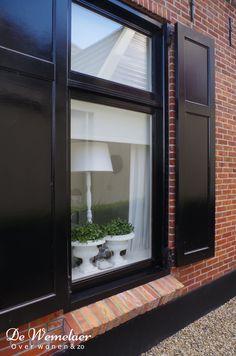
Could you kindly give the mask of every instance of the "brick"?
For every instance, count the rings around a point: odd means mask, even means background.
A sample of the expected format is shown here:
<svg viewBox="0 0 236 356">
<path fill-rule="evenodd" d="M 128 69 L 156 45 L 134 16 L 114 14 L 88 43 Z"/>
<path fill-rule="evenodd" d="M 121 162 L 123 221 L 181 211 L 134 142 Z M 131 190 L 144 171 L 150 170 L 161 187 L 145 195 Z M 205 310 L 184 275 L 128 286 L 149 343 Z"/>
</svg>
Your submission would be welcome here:
<svg viewBox="0 0 236 356">
<path fill-rule="evenodd" d="M 56 340 L 50 341 L 50 346 L 53 347 L 53 346 L 56 347 L 60 345 L 64 345 L 65 343 L 64 341 L 57 339 L 59 340 Z M 56 329 L 48 333 L 48 335 L 52 335 L 53 337 L 53 335 L 57 336 L 58 334 L 58 336 L 63 335 L 63 331 L 60 327 L 59 329 Z"/>
<path fill-rule="evenodd" d="M 84 318 L 82 314 L 80 312 L 80 308 L 79 310 L 73 311 L 71 314 L 74 320 L 76 321 L 83 333 L 87 333 L 90 332 L 91 327 L 87 320 L 85 319 Z M 69 320 L 68 321 L 69 323 Z"/>
<path fill-rule="evenodd" d="M 130 294 L 135 301 L 135 303 L 139 303 L 140 307 L 139 308 L 139 313 L 142 314 L 146 311 L 147 305 L 147 301 L 143 295 L 138 292 L 136 288 L 135 288 L 131 290 L 130 289 L 128 293 Z"/>
<path fill-rule="evenodd" d="M 115 319 L 121 315 L 119 309 L 115 307 L 113 303 L 111 302 L 110 298 L 108 298 L 103 301 L 97 302 L 96 304 L 100 310 L 104 315 L 108 320 L 109 318 L 109 323 L 114 321 Z"/>
<path fill-rule="evenodd" d="M 57 318 L 63 315 L 63 311 L 58 311 L 53 313 L 52 313 L 48 315 L 38 319 L 30 322 L 30 327 L 33 327 L 41 325 L 47 323 L 52 320 Z"/>
<path fill-rule="evenodd" d="M 83 334 L 84 330 L 83 329 L 78 321 L 79 320 L 75 317 L 73 312 L 71 313 L 69 313 L 65 314 L 64 319 L 64 330 L 66 335 L 68 335 L 71 329 L 73 329 L 75 334 L 78 335 L 79 335 Z"/>
<path fill-rule="evenodd" d="M 62 319 L 52 321 L 48 323 L 48 329 L 49 331 L 56 328 L 61 327 L 63 323 L 63 318 L 60 318 Z"/>
<path fill-rule="evenodd" d="M 160 302 L 160 295 L 153 289 L 147 284 L 146 283 L 143 287 L 144 289 L 154 297 L 154 301 L 153 304 L 154 308 L 158 306 Z"/>
<path fill-rule="evenodd" d="M 118 294 L 95 303 L 66 314 L 64 323 L 65 327 L 65 332 L 68 336 L 72 328 L 77 336 L 83 332 L 90 333 L 93 338 L 94 337 L 107 331 L 143 313 L 155 308 L 163 298 L 162 304 L 163 303 L 178 295 L 179 291 L 183 289 L 183 285 L 172 276 L 167 276 L 160 279 Z M 155 288 L 152 287 L 154 284 Z"/>
<path fill-rule="evenodd" d="M 9 347 L 10 346 L 10 342 L 5 339 L 7 338 L 3 338 L 1 339 L 0 340 L 0 350 L 3 348 Z"/>
<path fill-rule="evenodd" d="M 31 340 L 31 342 L 30 340 L 31 345 L 35 346 L 43 342 L 42 340 L 38 340 L 37 336 L 33 341 L 31 338 L 33 334 L 34 333 L 30 330 L 28 330 L 27 333 Z M 39 330 L 42 336 L 44 333 L 44 329 L 46 332 L 45 336 L 47 333 L 47 325 L 45 324 L 43 325 L 41 325 L 37 327 L 36 326 L 32 328 L 34 329 L 36 333 L 37 333 Z"/>
<path fill-rule="evenodd" d="M 161 297 L 160 300 L 160 304 L 165 304 L 163 303 L 167 302 L 169 293 L 170 292 L 168 287 L 167 289 L 166 286 L 165 286 L 157 280 L 154 281 L 149 283 L 149 284 L 153 289 L 159 293 Z"/>
<path fill-rule="evenodd" d="M 39 346 L 41 347 L 36 347 L 32 349 L 26 351 L 20 354 L 20 355 L 25 356 L 38 356 L 44 354 L 46 351 L 47 353 L 47 346 L 48 344 L 46 343 L 41 345 Z"/>
<path fill-rule="evenodd" d="M 134 308 L 138 310 L 140 314 L 140 311 L 143 306 L 143 304 L 141 300 L 135 296 L 132 292 L 132 290 L 129 290 L 123 293 L 124 294 L 124 298 L 125 298 L 131 301 L 133 306 L 134 306 Z"/>
<path fill-rule="evenodd" d="M 109 298 L 107 298 L 104 302 L 104 303 L 111 313 L 112 312 L 114 315 L 114 317 L 107 323 L 106 330 L 107 331 L 111 329 L 120 325 L 122 321 L 122 317 L 121 319 L 122 314 L 121 312 Z"/>
<path fill-rule="evenodd" d="M 81 321 L 86 322 L 88 326 L 87 332 L 91 333 L 93 336 L 94 337 L 98 335 L 99 331 L 100 325 L 99 321 L 93 313 L 92 310 L 87 307 L 82 307 L 84 308 L 79 308 L 81 309 L 73 314 L 76 315 L 76 318 L 80 317 L 80 324 L 81 322 Z"/>
<path fill-rule="evenodd" d="M 21 352 L 19 353 L 24 352 L 29 350 L 29 342 L 25 341 L 27 342 L 17 343 L 19 344 L 13 344 L 15 345 L 14 348 L 14 355 L 15 355 L 19 352 Z M 25 348 L 28 347 L 28 349 Z"/>
<path fill-rule="evenodd" d="M 5 348 L 4 350 L 0 350 L 0 356 L 12 356 L 16 354 L 14 350 L 10 348 Z"/>
<path fill-rule="evenodd" d="M 99 334 L 101 334 L 105 332 L 107 327 L 107 325 L 109 322 L 110 321 L 106 314 L 102 313 L 102 312 L 95 303 L 88 306 L 92 311 L 93 313 L 99 321 L 100 323 L 100 327 Z"/>
<path fill-rule="evenodd" d="M 129 313 L 130 309 L 118 298 L 115 296 L 113 296 L 109 298 L 110 300 L 117 308 L 121 312 L 121 316 L 119 317 L 121 322 L 122 323 L 126 322 L 129 318 Z"/>
<path fill-rule="evenodd" d="M 18 327 L 19 331 L 23 331 L 28 330 L 29 324 L 27 323 L 24 324 Z"/>
<path fill-rule="evenodd" d="M 126 296 L 122 293 L 118 294 L 117 296 L 122 302 L 129 310 L 129 318 L 132 318 L 136 316 L 138 312 L 136 307 L 135 304 L 133 304 L 132 300 L 130 298 L 126 298 Z"/>
<path fill-rule="evenodd" d="M 90 325 L 90 329 L 87 332 L 87 333 L 92 335 L 92 337 L 94 337 L 98 335 L 98 334 L 102 332 L 103 325 L 96 316 L 91 309 L 90 309 L 86 307 L 83 308 L 83 312 L 81 311 L 82 318 L 83 316 L 89 324 Z"/>
<path fill-rule="evenodd" d="M 147 291 L 144 287 L 145 286 L 141 286 L 137 288 L 138 295 L 139 294 L 140 294 L 146 299 L 146 303 L 145 310 L 146 311 L 152 310 L 156 305 L 157 303 L 157 299 L 153 297 L 153 295 Z M 159 300 L 158 301 L 159 303 Z"/>
<path fill-rule="evenodd" d="M 169 275 L 165 277 L 165 281 L 166 283 L 170 283 L 173 287 L 175 290 L 175 296 L 177 297 L 182 295 L 183 291 L 184 285 L 171 275 Z"/>
</svg>

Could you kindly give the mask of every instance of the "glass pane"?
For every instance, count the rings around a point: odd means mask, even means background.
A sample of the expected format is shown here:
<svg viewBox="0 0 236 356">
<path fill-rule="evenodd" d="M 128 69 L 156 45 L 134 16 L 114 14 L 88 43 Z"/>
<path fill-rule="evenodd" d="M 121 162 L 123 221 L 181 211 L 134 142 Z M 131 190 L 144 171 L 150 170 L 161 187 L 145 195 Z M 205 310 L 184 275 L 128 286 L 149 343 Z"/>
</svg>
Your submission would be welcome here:
<svg viewBox="0 0 236 356">
<path fill-rule="evenodd" d="M 75 71 L 135 87 L 141 89 L 151 91 L 150 69 L 151 65 L 151 39 L 144 35 L 107 18 L 84 8 L 76 4 L 72 4 L 72 33 L 71 56 L 71 69 Z"/>
<path fill-rule="evenodd" d="M 72 235 L 72 277 L 73 281 L 127 266 L 131 264 L 151 257 L 151 227 L 150 223 L 151 211 L 151 137 L 150 133 L 151 127 L 151 115 L 75 100 L 71 100 L 71 213 Z"/>
</svg>

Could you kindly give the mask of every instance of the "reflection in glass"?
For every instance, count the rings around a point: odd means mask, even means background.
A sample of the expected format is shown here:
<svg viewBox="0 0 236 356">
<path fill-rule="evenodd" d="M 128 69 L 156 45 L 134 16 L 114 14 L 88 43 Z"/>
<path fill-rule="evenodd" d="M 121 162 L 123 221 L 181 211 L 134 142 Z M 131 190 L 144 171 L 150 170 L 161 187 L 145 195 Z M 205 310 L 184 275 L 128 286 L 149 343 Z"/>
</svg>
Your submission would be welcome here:
<svg viewBox="0 0 236 356">
<path fill-rule="evenodd" d="M 81 279 L 125 266 L 151 257 L 151 230 L 150 226 L 151 204 L 150 186 L 151 182 L 151 137 L 150 133 L 151 119 L 149 115 L 102 105 L 72 100 L 71 105 L 71 210 L 72 236 L 72 253 L 73 257 L 72 274 L 73 280 Z"/>
<path fill-rule="evenodd" d="M 72 28 L 71 61 L 71 69 L 75 71 L 124 84 L 138 88 L 151 91 L 150 71 L 151 49 L 151 40 L 146 36 L 107 18 L 97 14 L 76 4 L 72 4 Z"/>
</svg>

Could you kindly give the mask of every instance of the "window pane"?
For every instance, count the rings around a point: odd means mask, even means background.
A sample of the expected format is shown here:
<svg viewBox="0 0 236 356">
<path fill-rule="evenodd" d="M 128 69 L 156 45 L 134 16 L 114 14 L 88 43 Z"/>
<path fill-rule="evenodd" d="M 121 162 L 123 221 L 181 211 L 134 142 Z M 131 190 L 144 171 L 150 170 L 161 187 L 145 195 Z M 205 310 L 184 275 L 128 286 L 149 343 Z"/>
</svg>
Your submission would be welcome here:
<svg viewBox="0 0 236 356">
<path fill-rule="evenodd" d="M 151 91 L 150 68 L 151 54 L 150 56 L 151 46 L 151 39 L 144 35 L 107 18 L 84 8 L 76 4 L 72 4 L 72 33 L 71 56 L 71 69 L 86 74 L 128 85 L 137 88 Z"/>
<path fill-rule="evenodd" d="M 119 268 L 123 268 L 128 265 L 151 257 L 151 227 L 150 222 L 151 196 L 150 192 L 151 186 L 151 117 L 146 114 L 75 100 L 71 100 L 71 212 L 72 234 L 72 279 L 76 280 L 103 273 Z"/>
</svg>

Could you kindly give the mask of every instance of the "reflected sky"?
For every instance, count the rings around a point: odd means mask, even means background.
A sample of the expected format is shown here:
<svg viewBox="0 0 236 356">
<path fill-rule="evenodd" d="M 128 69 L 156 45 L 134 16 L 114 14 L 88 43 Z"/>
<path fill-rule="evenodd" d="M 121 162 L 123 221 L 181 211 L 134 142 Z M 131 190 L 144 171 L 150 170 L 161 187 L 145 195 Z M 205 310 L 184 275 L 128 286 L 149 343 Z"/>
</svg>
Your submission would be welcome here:
<svg viewBox="0 0 236 356">
<path fill-rule="evenodd" d="M 80 49 L 84 49 L 106 37 L 113 32 L 117 30 L 122 27 L 120 24 L 86 9 L 76 4 L 72 4 L 72 43 L 79 47 Z M 93 24 L 91 28 L 91 23 Z"/>
</svg>

